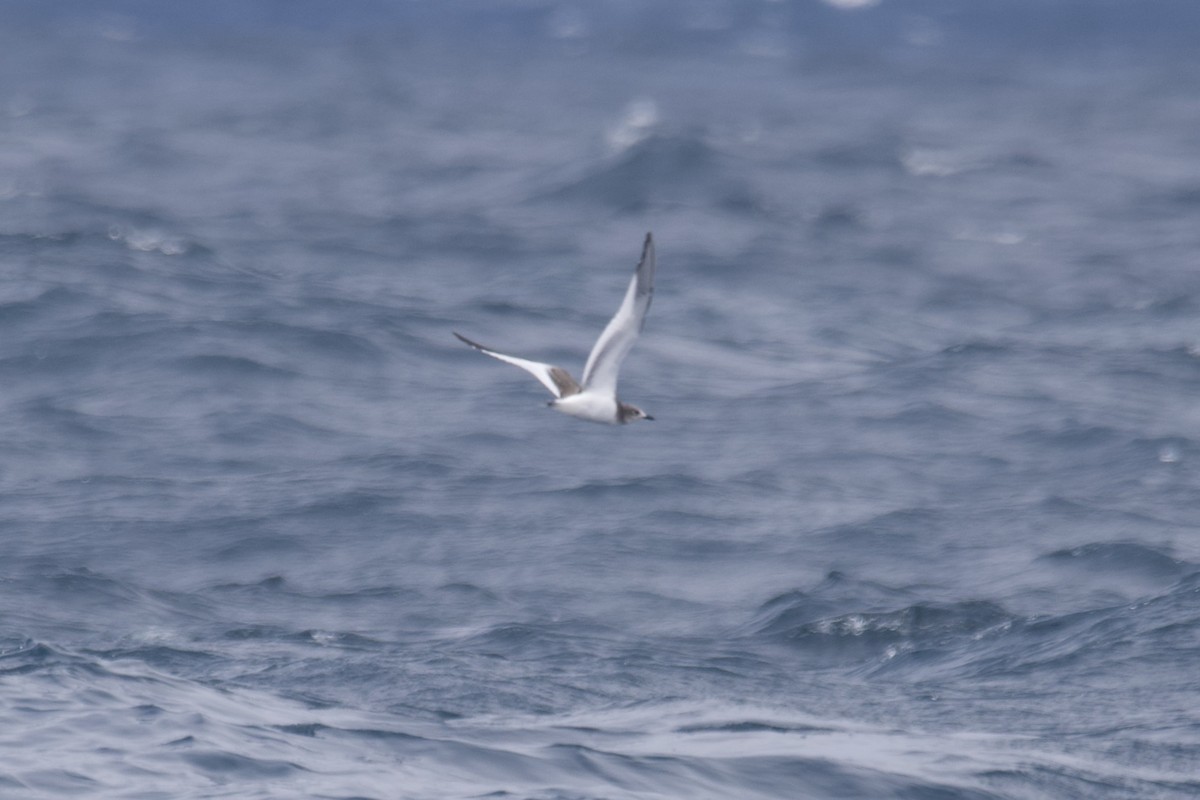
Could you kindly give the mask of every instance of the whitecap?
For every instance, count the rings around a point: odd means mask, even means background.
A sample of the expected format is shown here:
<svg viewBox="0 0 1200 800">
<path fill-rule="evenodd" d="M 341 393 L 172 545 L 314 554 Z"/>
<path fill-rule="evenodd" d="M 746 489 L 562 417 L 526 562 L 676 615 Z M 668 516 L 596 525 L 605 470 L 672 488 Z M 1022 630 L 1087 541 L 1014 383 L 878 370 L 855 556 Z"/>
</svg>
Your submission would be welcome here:
<svg viewBox="0 0 1200 800">
<path fill-rule="evenodd" d="M 608 130 L 606 138 L 611 149 L 616 152 L 624 151 L 649 137 L 655 130 L 660 120 L 657 104 L 652 99 L 642 98 L 630 102 L 626 107 L 619 121 Z"/>
</svg>

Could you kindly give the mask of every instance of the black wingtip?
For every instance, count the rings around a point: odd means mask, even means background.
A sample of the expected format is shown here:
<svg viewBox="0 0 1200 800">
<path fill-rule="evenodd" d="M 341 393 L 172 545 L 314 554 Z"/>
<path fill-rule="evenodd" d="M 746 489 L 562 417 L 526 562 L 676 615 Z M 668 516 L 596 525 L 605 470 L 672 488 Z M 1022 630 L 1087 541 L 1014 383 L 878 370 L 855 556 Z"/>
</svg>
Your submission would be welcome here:
<svg viewBox="0 0 1200 800">
<path fill-rule="evenodd" d="M 644 241 L 640 264 L 644 263 L 653 256 L 654 248 L 653 237 L 651 232 L 647 232 Z"/>
<path fill-rule="evenodd" d="M 486 349 L 481 345 L 469 339 L 456 331 L 452 331 L 453 335 L 461 341 L 471 347 L 478 350 Z"/>
</svg>

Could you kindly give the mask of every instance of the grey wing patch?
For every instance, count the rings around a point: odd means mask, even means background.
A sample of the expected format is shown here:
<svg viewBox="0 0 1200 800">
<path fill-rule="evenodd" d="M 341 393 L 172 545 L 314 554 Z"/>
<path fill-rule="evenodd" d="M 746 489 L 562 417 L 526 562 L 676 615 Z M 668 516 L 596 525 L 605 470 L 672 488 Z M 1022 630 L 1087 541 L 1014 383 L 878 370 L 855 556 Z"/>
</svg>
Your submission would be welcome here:
<svg viewBox="0 0 1200 800">
<path fill-rule="evenodd" d="M 551 367 L 548 372 L 551 379 L 558 388 L 559 397 L 567 397 L 573 395 L 578 394 L 582 391 L 580 386 L 570 375 L 566 370 L 558 367 Z"/>
<path fill-rule="evenodd" d="M 531 374 L 548 390 L 557 397 L 561 397 L 581 392 L 580 387 L 565 370 L 552 365 L 520 358 L 500 353 L 484 346 L 454 331 L 458 339 L 471 347 L 491 357 L 517 367 Z"/>
</svg>

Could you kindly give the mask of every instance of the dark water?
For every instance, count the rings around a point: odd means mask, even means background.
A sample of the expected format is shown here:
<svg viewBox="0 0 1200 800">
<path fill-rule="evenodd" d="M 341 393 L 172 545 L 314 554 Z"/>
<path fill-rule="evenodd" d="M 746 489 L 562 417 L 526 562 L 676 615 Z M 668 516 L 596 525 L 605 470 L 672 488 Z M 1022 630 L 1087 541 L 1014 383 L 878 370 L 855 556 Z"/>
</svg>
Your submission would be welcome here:
<svg viewBox="0 0 1200 800">
<path fill-rule="evenodd" d="M 1079 3 L 1015 4 L 1004 22 L 930 2 L 842 11 L 818 4 L 436 6 L 220 3 L 168 12 L 150 4 L 7 4 L 0 72 L 0 796 L 7 798 L 922 798 L 1190 798 L 1200 787 L 1200 73 L 1184 31 L 1197 17 L 1189 4 L 1107 4 L 1078 26 Z M 576 371 L 621 295 L 646 229 L 659 241 L 658 290 L 644 335 L 623 370 L 621 394 L 658 420 L 622 428 L 589 425 L 551 412 L 532 378 L 462 347 L 450 330 Z"/>
</svg>

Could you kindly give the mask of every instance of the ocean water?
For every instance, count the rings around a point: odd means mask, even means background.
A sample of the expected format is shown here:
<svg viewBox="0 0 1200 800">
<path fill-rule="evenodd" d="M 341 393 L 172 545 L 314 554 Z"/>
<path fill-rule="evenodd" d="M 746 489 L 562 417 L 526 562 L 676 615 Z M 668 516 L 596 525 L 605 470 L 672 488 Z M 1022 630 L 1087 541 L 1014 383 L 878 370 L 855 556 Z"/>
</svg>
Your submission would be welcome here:
<svg viewBox="0 0 1200 800">
<path fill-rule="evenodd" d="M 0 797 L 620 800 L 662 798 L 1190 798 L 1200 794 L 1200 74 L 1189 37 L 1198 13 L 1190 3 L 1013 3 L 1002 13 L 938 2 L 419 4 L 6 2 L 0 64 Z M 657 420 L 613 429 L 554 414 L 531 377 L 461 346 L 451 331 L 579 373 L 592 342 L 618 304 L 647 230 L 658 240 L 657 290 L 644 333 L 622 371 L 621 395 Z"/>
</svg>

